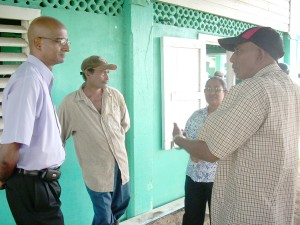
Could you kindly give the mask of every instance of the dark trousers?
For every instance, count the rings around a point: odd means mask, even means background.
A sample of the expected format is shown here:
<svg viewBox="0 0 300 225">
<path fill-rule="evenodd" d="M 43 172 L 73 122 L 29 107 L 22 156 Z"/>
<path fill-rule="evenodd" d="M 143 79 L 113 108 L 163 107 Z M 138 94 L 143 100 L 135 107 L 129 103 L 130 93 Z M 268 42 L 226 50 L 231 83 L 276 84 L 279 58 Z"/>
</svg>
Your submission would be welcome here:
<svg viewBox="0 0 300 225">
<path fill-rule="evenodd" d="M 211 198 L 213 183 L 213 182 L 206 183 L 202 182 L 195 182 L 188 176 L 186 176 L 185 187 L 185 212 L 183 216 L 183 221 L 182 225 L 203 225 L 205 218 L 206 203 L 208 202 L 209 207 L 209 211 L 210 213 Z"/>
<path fill-rule="evenodd" d="M 6 195 L 9 206 L 15 221 L 17 225 L 64 225 L 64 220 L 63 215 L 60 209 L 61 203 L 59 199 L 61 192 L 61 188 L 58 181 L 47 182 L 43 180 L 38 176 L 31 176 L 19 174 L 15 173 L 8 181 L 6 187 Z"/>
<path fill-rule="evenodd" d="M 125 212 L 129 204 L 130 198 L 130 194 L 129 183 L 122 185 L 121 173 L 116 163 L 115 169 L 114 182 L 114 192 L 97 192 L 93 191 L 86 186 L 88 192 L 90 196 L 91 200 L 93 204 L 94 214 L 92 225 L 114 225 L 116 220 L 118 220 Z"/>
</svg>

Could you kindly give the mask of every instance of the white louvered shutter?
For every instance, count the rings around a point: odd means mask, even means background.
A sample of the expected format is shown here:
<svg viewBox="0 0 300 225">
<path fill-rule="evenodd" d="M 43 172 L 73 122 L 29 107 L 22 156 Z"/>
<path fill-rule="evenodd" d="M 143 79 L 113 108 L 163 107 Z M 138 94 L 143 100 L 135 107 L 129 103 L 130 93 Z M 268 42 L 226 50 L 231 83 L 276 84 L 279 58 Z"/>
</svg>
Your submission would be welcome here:
<svg viewBox="0 0 300 225">
<path fill-rule="evenodd" d="M 40 10 L 16 7 L 3 5 L 0 5 L 0 105 L 1 103 L 0 112 L 0 140 L 1 140 L 3 128 L 2 109 L 2 101 L 3 91 L 7 83 L 9 78 L 14 72 L 19 65 L 26 60 L 29 53 L 27 34 L 28 27 L 31 21 L 36 17 L 40 16 Z"/>
</svg>

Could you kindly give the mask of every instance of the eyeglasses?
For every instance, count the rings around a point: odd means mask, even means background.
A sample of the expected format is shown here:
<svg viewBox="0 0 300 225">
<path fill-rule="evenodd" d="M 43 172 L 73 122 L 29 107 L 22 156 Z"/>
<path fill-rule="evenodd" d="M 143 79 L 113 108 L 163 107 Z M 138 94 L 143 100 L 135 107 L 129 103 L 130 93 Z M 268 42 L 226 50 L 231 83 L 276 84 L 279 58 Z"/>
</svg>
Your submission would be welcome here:
<svg viewBox="0 0 300 225">
<path fill-rule="evenodd" d="M 208 87 L 204 89 L 204 92 L 207 93 L 221 93 L 219 92 L 224 91 L 224 89 L 220 88 L 212 88 Z"/>
<path fill-rule="evenodd" d="M 44 39 L 51 40 L 58 43 L 63 46 L 68 45 L 72 44 L 71 43 L 68 39 L 64 38 L 53 38 L 39 37 L 40 38 Z"/>
</svg>

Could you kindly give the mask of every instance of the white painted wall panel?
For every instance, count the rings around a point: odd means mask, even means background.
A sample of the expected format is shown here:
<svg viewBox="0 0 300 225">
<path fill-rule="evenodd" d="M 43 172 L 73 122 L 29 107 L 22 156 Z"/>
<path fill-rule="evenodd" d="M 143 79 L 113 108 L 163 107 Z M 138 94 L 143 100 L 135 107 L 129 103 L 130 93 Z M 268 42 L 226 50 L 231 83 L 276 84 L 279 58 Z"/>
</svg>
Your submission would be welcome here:
<svg viewBox="0 0 300 225">
<path fill-rule="evenodd" d="M 300 15 L 299 11 L 300 7 L 300 1 L 298 0 L 291 0 L 291 4 L 290 21 L 290 34 L 293 36 L 297 35 L 296 34 L 300 35 L 300 27 L 299 25 Z"/>
<path fill-rule="evenodd" d="M 0 16 L 1 18 L 12 19 L 12 18 L 18 20 L 26 20 L 30 21 L 37 17 L 39 17 L 41 14 L 41 10 L 39 9 L 35 9 L 19 7 L 13 7 L 13 14 L 12 11 L 12 6 L 2 5 L 1 4 L 0 12 Z"/>
<path fill-rule="evenodd" d="M 265 26 L 269 26 L 281 31 L 287 32 L 289 31 L 290 15 L 290 0 L 161 0 L 164 2 L 185 7 L 206 12 L 238 20 L 258 25 Z"/>
</svg>

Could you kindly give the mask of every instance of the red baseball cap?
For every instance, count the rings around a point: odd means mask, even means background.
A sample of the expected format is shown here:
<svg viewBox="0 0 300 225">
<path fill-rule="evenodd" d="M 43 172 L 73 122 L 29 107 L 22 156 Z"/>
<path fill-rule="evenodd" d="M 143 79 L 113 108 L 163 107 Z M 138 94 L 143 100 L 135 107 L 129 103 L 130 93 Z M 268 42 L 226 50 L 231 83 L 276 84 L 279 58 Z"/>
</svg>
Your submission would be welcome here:
<svg viewBox="0 0 300 225">
<path fill-rule="evenodd" d="M 276 60 L 277 60 L 283 56 L 284 54 L 283 46 L 283 42 L 278 32 L 277 32 L 273 29 L 269 27 L 253 27 L 249 29 L 248 29 L 242 33 L 238 36 L 234 37 L 218 39 L 220 46 L 226 50 L 230 51 L 234 51 L 235 47 L 240 44 L 248 42 L 252 42 L 253 43 L 267 52 Z"/>
</svg>

